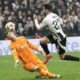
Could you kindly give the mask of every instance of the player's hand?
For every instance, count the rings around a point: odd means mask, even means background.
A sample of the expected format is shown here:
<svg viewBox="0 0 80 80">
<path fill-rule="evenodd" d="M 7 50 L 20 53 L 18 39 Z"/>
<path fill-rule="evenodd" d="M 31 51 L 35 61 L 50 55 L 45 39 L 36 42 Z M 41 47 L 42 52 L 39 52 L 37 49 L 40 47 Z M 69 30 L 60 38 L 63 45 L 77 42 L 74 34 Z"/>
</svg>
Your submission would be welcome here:
<svg viewBox="0 0 80 80">
<path fill-rule="evenodd" d="M 19 60 L 16 60 L 15 63 L 14 67 L 15 65 L 15 69 L 18 65 L 19 63 Z"/>
<path fill-rule="evenodd" d="M 33 19 L 37 19 L 37 15 L 34 14 L 33 17 Z"/>
<path fill-rule="evenodd" d="M 46 55 L 46 53 L 41 49 L 39 49 L 39 52 L 44 55 Z"/>
</svg>

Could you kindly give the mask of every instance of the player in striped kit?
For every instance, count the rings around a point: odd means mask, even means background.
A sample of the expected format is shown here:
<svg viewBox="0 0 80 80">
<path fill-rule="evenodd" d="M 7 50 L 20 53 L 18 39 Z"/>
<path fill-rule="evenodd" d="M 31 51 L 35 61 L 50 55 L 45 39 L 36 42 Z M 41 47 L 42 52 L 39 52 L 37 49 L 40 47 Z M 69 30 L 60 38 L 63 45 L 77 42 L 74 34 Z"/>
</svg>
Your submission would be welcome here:
<svg viewBox="0 0 80 80">
<path fill-rule="evenodd" d="M 80 58 L 68 55 L 64 55 L 66 48 L 66 36 L 62 29 L 63 23 L 62 19 L 57 15 L 53 13 L 52 12 L 52 8 L 50 4 L 44 4 L 43 7 L 43 12 L 45 16 L 45 17 L 41 23 L 39 24 L 36 16 L 34 16 L 34 21 L 37 29 L 39 30 L 45 27 L 47 27 L 48 31 L 49 29 L 50 34 L 40 39 L 40 44 L 45 52 L 46 53 L 46 57 L 44 61 L 44 63 L 47 63 L 48 61 L 52 56 L 49 51 L 48 48 L 47 43 L 49 43 L 50 42 L 55 44 L 58 50 L 58 52 L 60 59 L 64 60 L 79 61 L 80 59 Z"/>
</svg>

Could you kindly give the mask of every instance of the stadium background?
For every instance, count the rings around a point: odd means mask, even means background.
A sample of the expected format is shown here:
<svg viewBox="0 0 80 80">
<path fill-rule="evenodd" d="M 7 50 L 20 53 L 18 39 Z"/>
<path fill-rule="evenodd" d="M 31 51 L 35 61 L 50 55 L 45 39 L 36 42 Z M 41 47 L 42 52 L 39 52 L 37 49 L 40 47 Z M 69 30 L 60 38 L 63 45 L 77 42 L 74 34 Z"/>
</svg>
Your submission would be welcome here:
<svg viewBox="0 0 80 80">
<path fill-rule="evenodd" d="M 45 31 L 44 29 L 40 31 L 36 31 L 38 30 L 36 29 L 33 21 L 33 16 L 35 13 L 38 17 L 39 23 L 43 18 L 44 16 L 42 14 L 42 5 L 45 3 L 49 3 L 51 4 L 53 8 L 53 12 L 57 14 L 62 18 L 64 22 L 63 29 L 68 36 L 79 36 L 80 34 L 80 0 L 0 0 L 0 28 L 4 28 L 5 24 L 10 21 L 14 22 L 16 25 L 16 31 L 15 31 L 17 35 L 23 35 L 27 37 L 28 38 L 36 38 L 36 36 L 39 36 L 46 35 L 46 31 L 48 34 L 47 28 Z"/>
<path fill-rule="evenodd" d="M 67 44 L 67 47 L 68 51 L 67 49 L 68 53 L 70 51 L 80 51 L 80 44 L 78 43 L 78 39 L 80 43 L 80 37 L 79 39 L 80 33 L 80 0 L 0 0 L 0 32 L 3 33 L 2 29 L 4 28 L 6 23 L 10 21 L 15 23 L 16 27 L 15 34 L 20 35 L 18 36 L 22 35 L 29 39 L 33 39 L 39 38 L 49 34 L 49 31 L 45 28 L 42 30 L 38 31 L 35 26 L 33 19 L 33 15 L 36 14 L 38 17 L 39 22 L 41 22 L 44 17 L 42 13 L 42 5 L 46 3 L 50 3 L 51 4 L 53 8 L 52 11 L 60 16 L 63 20 L 63 25 L 62 27 L 67 36 L 70 38 Z M 9 45 L 6 45 L 7 41 L 4 45 L 3 43 L 5 42 L 1 41 L 0 44 L 1 45 L 0 50 L 0 54 L 8 54 L 4 51 L 6 50 L 9 54 L 10 53 L 8 49 Z M 49 50 L 55 52 L 56 48 L 49 46 L 51 49 Z M 1 36 L 0 34 L 0 38 L 2 38 L 3 34 Z M 34 45 L 35 43 L 35 41 L 33 40 Z M 38 44 L 39 46 L 39 41 Z M 72 38 L 73 37 L 75 38 Z M 52 49 L 53 48 L 55 49 Z"/>
</svg>

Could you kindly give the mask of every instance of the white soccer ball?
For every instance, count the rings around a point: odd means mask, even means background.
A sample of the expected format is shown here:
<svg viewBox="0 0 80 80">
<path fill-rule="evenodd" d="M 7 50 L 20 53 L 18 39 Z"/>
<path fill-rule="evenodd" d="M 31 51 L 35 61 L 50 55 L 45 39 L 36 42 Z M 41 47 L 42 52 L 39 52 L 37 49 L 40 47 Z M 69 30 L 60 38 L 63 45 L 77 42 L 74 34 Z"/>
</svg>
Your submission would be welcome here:
<svg viewBox="0 0 80 80">
<path fill-rule="evenodd" d="M 15 29 L 15 24 L 13 22 L 9 22 L 5 25 L 5 29 L 9 31 L 14 31 Z"/>
</svg>

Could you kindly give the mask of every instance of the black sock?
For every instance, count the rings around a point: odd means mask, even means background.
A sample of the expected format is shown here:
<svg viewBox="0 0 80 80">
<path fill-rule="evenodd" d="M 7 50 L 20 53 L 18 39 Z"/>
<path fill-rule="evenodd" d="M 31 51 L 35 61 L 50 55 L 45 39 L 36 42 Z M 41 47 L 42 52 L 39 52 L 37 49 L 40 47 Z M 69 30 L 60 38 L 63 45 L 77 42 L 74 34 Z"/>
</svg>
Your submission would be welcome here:
<svg viewBox="0 0 80 80">
<path fill-rule="evenodd" d="M 41 44 L 40 42 L 41 47 L 42 47 L 46 54 L 47 55 L 50 53 L 48 48 L 47 44 Z"/>
<path fill-rule="evenodd" d="M 64 61 L 65 60 L 75 61 L 79 61 L 80 59 L 80 58 L 69 55 L 65 55 Z"/>
</svg>

